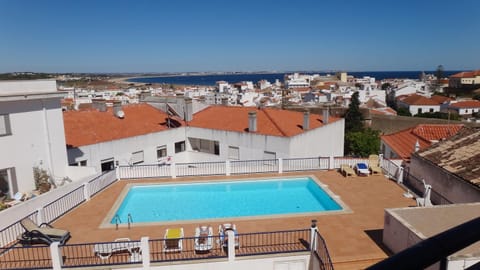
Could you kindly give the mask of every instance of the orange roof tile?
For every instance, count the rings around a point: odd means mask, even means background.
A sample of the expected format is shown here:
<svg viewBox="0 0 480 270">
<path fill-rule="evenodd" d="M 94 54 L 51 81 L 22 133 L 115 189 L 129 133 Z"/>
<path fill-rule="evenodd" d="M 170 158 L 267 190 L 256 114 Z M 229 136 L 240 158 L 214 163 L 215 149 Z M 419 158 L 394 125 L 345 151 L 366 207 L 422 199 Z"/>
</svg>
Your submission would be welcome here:
<svg viewBox="0 0 480 270">
<path fill-rule="evenodd" d="M 187 124 L 195 127 L 240 132 L 248 132 L 248 113 L 255 110 L 257 114 L 257 134 L 276 136 L 284 136 L 288 137 L 297 135 L 303 132 L 302 126 L 304 114 L 301 112 L 267 108 L 263 109 L 244 107 L 211 106 L 206 109 L 199 112 L 194 115 L 193 120 Z M 317 128 L 323 126 L 322 120 L 322 116 L 314 114 L 310 114 L 310 129 Z M 328 121 L 333 122 L 339 120 L 340 118 L 330 116 Z"/>
<path fill-rule="evenodd" d="M 434 100 L 417 94 L 411 94 L 413 95 L 403 96 L 399 97 L 399 100 L 407 104 L 412 105 L 440 105 L 440 102 Z"/>
<path fill-rule="evenodd" d="M 480 101 L 476 100 L 468 100 L 466 101 L 461 101 L 454 103 L 451 104 L 450 107 L 459 108 L 480 108 Z"/>
<path fill-rule="evenodd" d="M 420 124 L 415 127 L 412 131 L 412 133 L 426 140 L 433 141 L 437 141 L 448 138 L 456 134 L 459 130 L 463 128 L 464 124 L 452 124 L 448 125 L 438 124 Z"/>
<path fill-rule="evenodd" d="M 449 76 L 452 78 L 472 78 L 478 76 L 480 76 L 480 70 L 474 70 L 476 71 L 464 72 L 456 73 L 456 74 Z"/>
<path fill-rule="evenodd" d="M 438 125 L 422 124 L 412 128 L 411 128 L 387 135 L 382 135 L 381 140 L 385 143 L 401 158 L 405 160 L 409 160 L 411 154 L 414 150 L 416 142 L 418 141 L 420 146 L 420 150 L 424 149 L 431 145 L 435 141 L 451 137 L 452 136 L 459 132 L 463 125 Z"/>
<path fill-rule="evenodd" d="M 142 135 L 169 129 L 166 125 L 167 114 L 147 104 L 136 104 L 121 107 L 126 116 L 122 119 L 114 117 L 111 107 L 105 113 L 92 109 L 76 111 L 67 111 L 63 113 L 66 142 L 68 146 L 76 147 L 114 140 Z M 183 121 L 175 119 L 180 125 L 184 125 Z"/>
<path fill-rule="evenodd" d="M 431 99 L 441 104 L 442 103 L 453 100 L 451 98 L 439 95 L 434 95 L 430 97 L 432 98 Z"/>
</svg>

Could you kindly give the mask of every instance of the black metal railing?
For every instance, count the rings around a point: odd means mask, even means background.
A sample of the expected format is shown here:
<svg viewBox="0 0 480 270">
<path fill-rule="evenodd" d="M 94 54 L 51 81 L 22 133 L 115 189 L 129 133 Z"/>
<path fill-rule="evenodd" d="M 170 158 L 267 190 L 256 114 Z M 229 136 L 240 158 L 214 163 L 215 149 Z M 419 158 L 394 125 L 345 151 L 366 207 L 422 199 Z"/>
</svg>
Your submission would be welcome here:
<svg viewBox="0 0 480 270">
<path fill-rule="evenodd" d="M 314 241 L 315 244 L 314 249 L 315 247 L 313 254 L 318 257 L 317 258 L 319 261 L 320 270 L 332 270 L 334 269 L 326 244 L 323 238 L 318 231 L 316 231 Z"/>
<path fill-rule="evenodd" d="M 5 248 L 0 248 L 0 269 L 37 269 L 52 268 L 52 262 L 50 248 L 49 246 L 31 246 L 25 247 L 17 245 Z"/>
<path fill-rule="evenodd" d="M 310 229 L 302 229 L 300 230 L 277 231 L 273 232 L 263 232 L 242 234 L 238 234 L 238 251 L 236 252 L 236 256 L 250 256 L 255 255 L 276 254 L 283 253 L 302 252 L 310 250 Z"/>
</svg>

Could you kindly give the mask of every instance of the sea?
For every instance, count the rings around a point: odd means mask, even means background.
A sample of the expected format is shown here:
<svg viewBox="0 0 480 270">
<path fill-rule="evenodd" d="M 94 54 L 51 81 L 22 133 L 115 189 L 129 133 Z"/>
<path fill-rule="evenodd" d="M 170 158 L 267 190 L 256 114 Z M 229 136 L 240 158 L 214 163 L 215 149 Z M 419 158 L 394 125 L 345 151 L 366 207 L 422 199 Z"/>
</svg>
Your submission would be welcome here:
<svg viewBox="0 0 480 270">
<path fill-rule="evenodd" d="M 226 73 L 224 74 L 212 74 L 190 75 L 171 75 L 148 77 L 140 77 L 128 79 L 129 82 L 166 84 L 183 85 L 211 86 L 215 86 L 217 81 L 225 81 L 229 83 L 235 83 L 243 81 L 252 81 L 254 84 L 261 80 L 266 80 L 273 83 L 278 79 L 280 82 L 284 82 L 284 75 L 293 73 Z M 377 80 L 392 79 L 419 79 L 420 75 L 422 71 L 375 71 L 369 72 L 347 72 L 348 75 L 352 75 L 356 78 L 362 78 L 366 76 L 372 77 Z M 335 72 L 331 73 L 325 72 L 308 72 L 300 74 L 316 74 L 325 75 L 330 74 L 334 76 Z M 445 78 L 460 71 L 444 71 Z M 426 74 L 434 74 L 436 71 L 423 71 Z"/>
</svg>

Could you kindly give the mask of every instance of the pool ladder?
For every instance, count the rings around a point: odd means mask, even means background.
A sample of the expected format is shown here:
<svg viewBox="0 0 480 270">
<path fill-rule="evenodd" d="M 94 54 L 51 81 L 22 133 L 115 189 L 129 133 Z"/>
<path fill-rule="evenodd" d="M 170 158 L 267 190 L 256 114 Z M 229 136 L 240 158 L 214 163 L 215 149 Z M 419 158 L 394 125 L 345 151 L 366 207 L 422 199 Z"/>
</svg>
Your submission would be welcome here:
<svg viewBox="0 0 480 270">
<path fill-rule="evenodd" d="M 121 223 L 121 220 L 119 215 L 118 214 L 114 216 L 114 218 L 116 226 L 116 230 L 118 230 L 119 223 Z M 128 227 L 129 230 L 131 226 L 132 223 L 133 225 L 133 219 L 131 214 L 129 213 L 127 217 Z"/>
<path fill-rule="evenodd" d="M 131 214 L 129 213 L 127 218 L 128 224 L 128 228 L 129 230 L 132 222 L 133 224 L 133 219 Z"/>
<path fill-rule="evenodd" d="M 116 230 L 118 230 L 118 226 L 120 222 L 121 224 L 121 220 L 118 214 L 117 215 L 116 214 L 114 218 L 116 226 Z"/>
</svg>

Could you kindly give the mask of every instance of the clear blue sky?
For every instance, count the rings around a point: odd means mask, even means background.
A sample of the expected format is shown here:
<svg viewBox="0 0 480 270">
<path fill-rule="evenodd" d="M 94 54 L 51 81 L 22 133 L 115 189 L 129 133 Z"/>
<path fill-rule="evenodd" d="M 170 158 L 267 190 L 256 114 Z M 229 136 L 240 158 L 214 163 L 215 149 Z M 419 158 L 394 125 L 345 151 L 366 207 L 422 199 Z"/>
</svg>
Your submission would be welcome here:
<svg viewBox="0 0 480 270">
<path fill-rule="evenodd" d="M 47 72 L 167 72 L 190 71 L 330 70 L 365 71 L 400 70 L 435 70 L 440 63 L 447 70 L 468 70 L 480 68 L 480 0 L 458 0 L 454 1 L 436 0 L 338 0 L 332 1 L 310 0 L 216 0 L 160 0 L 156 1 L 136 0 L 127 1 L 85 0 L 42 1 L 38 0 L 0 0 L 0 72 L 24 71 Z"/>
</svg>

